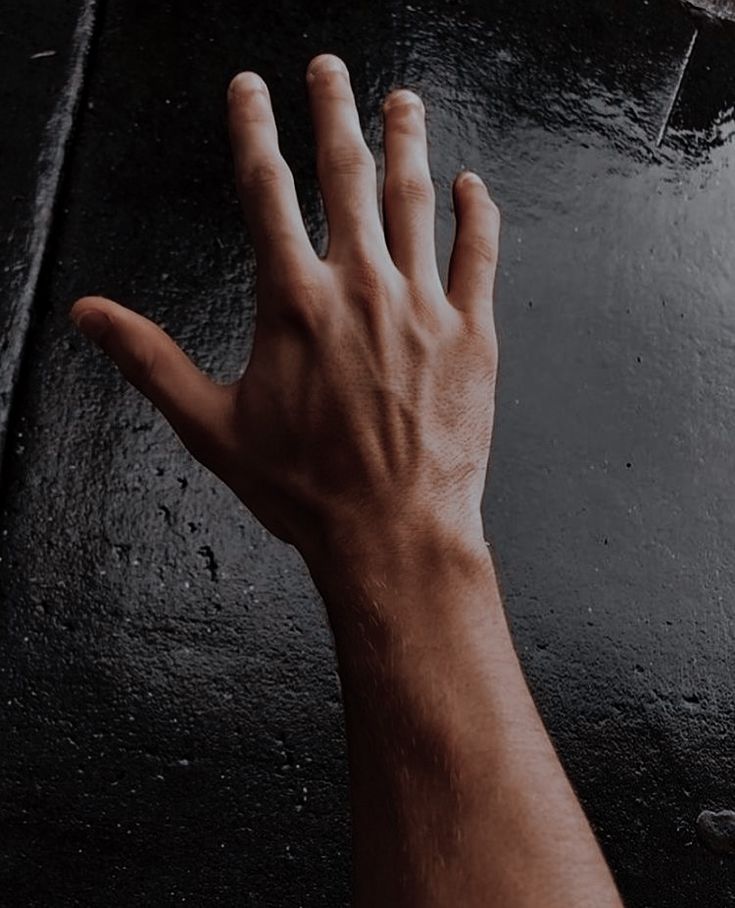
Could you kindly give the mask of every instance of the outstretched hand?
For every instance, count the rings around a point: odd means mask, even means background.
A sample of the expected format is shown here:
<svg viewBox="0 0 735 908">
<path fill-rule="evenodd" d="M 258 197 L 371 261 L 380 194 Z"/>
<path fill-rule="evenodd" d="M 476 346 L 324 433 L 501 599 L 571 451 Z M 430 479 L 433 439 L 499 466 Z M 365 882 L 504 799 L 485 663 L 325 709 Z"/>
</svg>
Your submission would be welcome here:
<svg viewBox="0 0 735 908">
<path fill-rule="evenodd" d="M 319 180 L 329 225 L 329 248 L 323 260 L 315 254 L 303 223 L 291 173 L 280 152 L 267 86 L 257 74 L 245 71 L 234 78 L 228 92 L 230 130 L 237 185 L 255 246 L 258 269 L 256 330 L 251 356 L 242 378 L 224 385 L 207 378 L 164 331 L 146 318 L 105 298 L 90 296 L 76 301 L 70 313 L 78 328 L 102 347 L 128 380 L 159 408 L 193 456 L 219 476 L 272 532 L 297 546 L 309 561 L 313 546 L 341 540 L 359 545 L 364 529 L 401 520 L 403 527 L 441 520 L 444 532 L 482 542 L 480 506 L 490 444 L 497 355 L 492 307 L 499 215 L 479 176 L 463 172 L 453 184 L 457 224 L 447 289 L 443 288 L 437 268 L 434 235 L 434 190 L 428 164 L 424 108 L 418 96 L 407 90 L 393 91 L 384 102 L 385 179 L 382 226 L 379 212 L 375 163 L 362 134 L 347 70 L 339 58 L 324 54 L 311 61 L 306 74 L 315 131 Z"/>
<path fill-rule="evenodd" d="M 480 178 L 465 172 L 453 182 L 456 231 L 446 290 L 438 274 L 434 241 L 434 192 L 428 164 L 424 109 L 416 94 L 396 90 L 385 99 L 383 227 L 378 209 L 375 164 L 362 135 L 346 68 L 338 58 L 324 54 L 311 61 L 307 74 L 317 145 L 319 178 L 329 225 L 329 250 L 322 260 L 315 253 L 304 228 L 290 171 L 278 150 L 276 129 L 266 86 L 253 72 L 237 75 L 229 89 L 230 126 L 237 181 L 258 259 L 257 314 L 252 354 L 242 377 L 227 386 L 210 380 L 153 322 L 106 299 L 87 296 L 70 313 L 82 331 L 97 340 L 127 378 L 157 406 L 195 457 L 225 481 L 266 527 L 300 549 L 322 594 L 334 633 L 348 739 L 352 817 L 354 905 L 436 908 L 500 904 L 514 908 L 622 908 L 613 880 L 540 720 L 515 655 L 479 513 L 492 430 L 497 351 L 491 306 L 500 219 Z"/>
</svg>

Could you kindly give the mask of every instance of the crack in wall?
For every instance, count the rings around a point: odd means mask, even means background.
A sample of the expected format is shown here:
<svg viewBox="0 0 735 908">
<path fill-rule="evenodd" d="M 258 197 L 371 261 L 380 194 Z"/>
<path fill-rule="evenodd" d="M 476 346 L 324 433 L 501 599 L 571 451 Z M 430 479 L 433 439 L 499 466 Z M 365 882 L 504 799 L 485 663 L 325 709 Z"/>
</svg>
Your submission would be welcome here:
<svg viewBox="0 0 735 908">
<path fill-rule="evenodd" d="M 660 147 L 664 140 L 674 111 L 682 90 L 687 71 L 699 36 L 699 28 L 695 28 L 689 45 L 684 57 L 677 82 L 669 104 L 660 130 L 656 142 L 656 147 Z"/>
<path fill-rule="evenodd" d="M 40 279 L 42 273 L 57 210 L 64 167 L 70 150 L 80 102 L 87 73 L 89 53 L 102 0 L 85 0 L 72 36 L 67 78 L 43 132 L 31 221 L 30 234 L 26 243 L 27 255 L 17 282 L 18 290 L 7 301 L 11 314 L 9 323 L 12 327 L 4 341 L 0 363 L 0 476 L 7 438 L 10 415 L 23 362 Z"/>
</svg>

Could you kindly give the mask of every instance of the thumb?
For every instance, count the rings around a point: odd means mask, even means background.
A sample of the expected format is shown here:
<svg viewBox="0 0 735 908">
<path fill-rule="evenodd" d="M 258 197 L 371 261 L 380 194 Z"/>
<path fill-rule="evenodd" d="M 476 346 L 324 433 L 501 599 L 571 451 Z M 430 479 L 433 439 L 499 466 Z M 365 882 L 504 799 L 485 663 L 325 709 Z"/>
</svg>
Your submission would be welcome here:
<svg viewBox="0 0 735 908">
<path fill-rule="evenodd" d="M 219 385 L 203 374 L 168 334 L 152 321 L 110 300 L 100 297 L 85 297 L 75 302 L 69 314 L 79 331 L 94 342 L 111 358 L 125 378 L 148 398 L 170 423 L 184 443 L 198 459 L 216 442 L 211 436 L 224 426 L 229 395 L 224 385 Z"/>
</svg>

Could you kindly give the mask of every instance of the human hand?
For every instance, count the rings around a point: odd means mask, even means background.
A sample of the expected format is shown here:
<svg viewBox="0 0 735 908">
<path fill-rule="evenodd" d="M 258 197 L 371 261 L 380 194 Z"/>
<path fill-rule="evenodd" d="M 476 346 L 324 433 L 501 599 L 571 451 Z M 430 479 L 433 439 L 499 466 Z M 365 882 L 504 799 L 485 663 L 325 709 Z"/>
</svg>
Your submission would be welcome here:
<svg viewBox="0 0 735 908">
<path fill-rule="evenodd" d="M 383 196 L 384 230 L 378 211 L 375 162 L 364 141 L 345 65 L 335 56 L 321 55 L 310 62 L 307 78 L 317 145 L 318 174 L 329 225 L 329 249 L 323 260 L 315 254 L 304 227 L 290 170 L 281 156 L 267 87 L 255 73 L 240 73 L 229 86 L 229 121 L 237 183 L 258 258 L 257 313 L 253 350 L 242 378 L 219 385 L 201 372 L 167 334 L 148 319 L 104 298 L 88 296 L 75 302 L 70 314 L 80 330 L 98 343 L 130 381 L 162 412 L 193 456 L 223 480 L 270 531 L 298 547 L 309 563 L 320 544 L 359 546 L 367 534 L 386 533 L 392 527 L 440 526 L 448 534 L 482 540 L 480 506 L 491 438 L 497 355 L 492 304 L 500 216 L 479 177 L 461 174 L 453 187 L 457 227 L 446 294 L 438 274 L 434 242 L 434 192 L 428 166 L 423 105 L 417 96 L 403 89 L 390 94 L 384 105 L 385 186 Z"/>
<path fill-rule="evenodd" d="M 165 332 L 147 319 L 99 296 L 80 299 L 70 313 L 84 334 L 93 335 L 129 381 L 152 400 L 194 456 L 227 483 L 267 528 L 300 549 L 322 593 L 334 633 L 349 749 L 354 905 L 484 906 L 491 891 L 497 903 L 518 908 L 595 905 L 622 908 L 613 880 L 535 709 L 512 645 L 489 553 L 484 544 L 480 509 L 492 429 L 497 353 L 492 307 L 499 215 L 479 178 L 465 174 L 453 183 L 457 227 L 446 294 L 438 275 L 434 245 L 434 196 L 427 160 L 423 106 L 412 92 L 394 91 L 385 102 L 384 231 L 378 214 L 375 164 L 362 136 L 346 69 L 338 59 L 324 54 L 312 61 L 307 72 L 317 144 L 319 177 L 329 224 L 329 251 L 320 261 L 307 238 L 289 170 L 280 154 L 266 86 L 254 73 L 242 73 L 229 86 L 230 125 L 238 186 L 250 225 L 258 263 L 257 314 L 252 353 L 242 378 L 224 386 L 205 376 Z M 558 831 L 553 837 L 539 820 L 539 803 Z"/>
</svg>

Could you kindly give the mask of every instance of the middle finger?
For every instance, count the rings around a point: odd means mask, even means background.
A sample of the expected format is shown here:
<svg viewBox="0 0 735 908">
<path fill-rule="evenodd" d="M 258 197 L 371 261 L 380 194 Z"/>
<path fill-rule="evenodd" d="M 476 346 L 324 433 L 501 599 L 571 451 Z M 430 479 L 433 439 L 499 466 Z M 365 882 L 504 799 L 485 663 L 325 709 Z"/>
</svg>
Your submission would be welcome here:
<svg viewBox="0 0 735 908">
<path fill-rule="evenodd" d="M 307 75 L 317 150 L 317 169 L 329 227 L 329 257 L 336 257 L 353 252 L 356 246 L 369 249 L 386 248 L 378 211 L 375 161 L 364 140 L 346 66 L 337 56 L 323 54 L 311 61 Z"/>
</svg>

